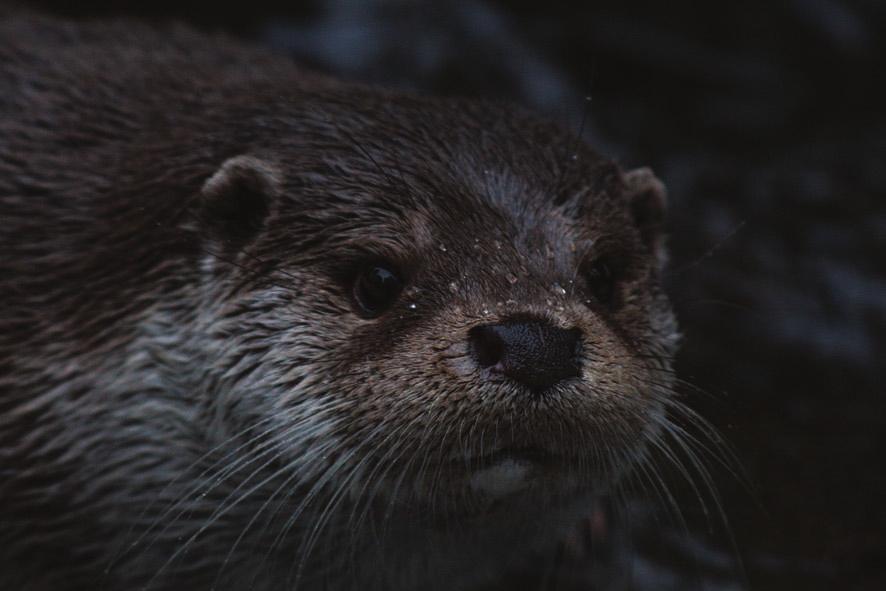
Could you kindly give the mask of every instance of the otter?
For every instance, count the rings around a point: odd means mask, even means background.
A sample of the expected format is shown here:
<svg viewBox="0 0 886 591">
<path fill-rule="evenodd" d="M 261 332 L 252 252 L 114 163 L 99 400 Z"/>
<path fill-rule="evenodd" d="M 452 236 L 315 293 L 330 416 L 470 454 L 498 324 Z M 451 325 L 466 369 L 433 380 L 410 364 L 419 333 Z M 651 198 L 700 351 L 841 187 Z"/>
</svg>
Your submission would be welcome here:
<svg viewBox="0 0 886 591">
<path fill-rule="evenodd" d="M 492 582 L 505 566 L 560 539 L 598 498 L 640 464 L 670 419 L 678 329 L 661 282 L 665 189 L 648 169 L 625 171 L 568 131 L 515 107 L 487 101 L 416 96 L 350 83 L 303 70 L 288 59 L 226 37 L 125 21 L 71 23 L 44 16 L 5 14 L 0 29 L 0 588 L 24 590 L 463 589 Z"/>
</svg>

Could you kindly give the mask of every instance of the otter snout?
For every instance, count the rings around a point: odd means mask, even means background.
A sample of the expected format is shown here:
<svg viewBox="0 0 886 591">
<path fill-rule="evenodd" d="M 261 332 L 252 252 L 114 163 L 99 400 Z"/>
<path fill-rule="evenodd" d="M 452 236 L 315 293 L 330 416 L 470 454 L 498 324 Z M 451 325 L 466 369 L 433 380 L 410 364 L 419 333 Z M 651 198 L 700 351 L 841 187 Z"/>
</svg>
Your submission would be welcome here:
<svg viewBox="0 0 886 591">
<path fill-rule="evenodd" d="M 475 361 L 479 366 L 525 386 L 534 392 L 540 393 L 563 380 L 580 377 L 580 361 L 581 331 L 577 328 L 565 329 L 557 327 L 542 319 L 530 318 L 515 318 L 499 323 L 476 326 L 469 331 L 471 351 Z"/>
</svg>

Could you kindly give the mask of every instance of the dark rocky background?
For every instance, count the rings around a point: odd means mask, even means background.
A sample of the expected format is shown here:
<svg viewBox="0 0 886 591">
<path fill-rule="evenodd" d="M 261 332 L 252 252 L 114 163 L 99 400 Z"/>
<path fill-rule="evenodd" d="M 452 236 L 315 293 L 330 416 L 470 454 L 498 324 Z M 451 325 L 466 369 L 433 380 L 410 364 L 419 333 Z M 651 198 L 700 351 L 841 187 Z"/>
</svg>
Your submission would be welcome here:
<svg viewBox="0 0 886 591">
<path fill-rule="evenodd" d="M 507 98 L 548 114 L 577 131 L 589 96 L 585 138 L 629 166 L 650 164 L 670 188 L 672 263 L 668 282 L 687 338 L 679 364 L 681 375 L 708 395 L 686 388 L 693 405 L 722 431 L 742 464 L 748 484 L 711 462 L 728 521 L 705 517 L 690 486 L 674 486 L 691 531 L 645 515 L 656 512 L 639 503 L 630 533 L 611 534 L 623 551 L 590 574 L 580 559 L 560 575 L 538 576 L 529 570 L 501 588 L 750 589 L 886 589 L 886 136 L 886 3 L 873 0 L 817 0 L 718 2 L 575 3 L 478 1 L 420 3 L 401 1 L 270 3 L 257 0 L 231 5 L 188 2 L 142 5 L 115 2 L 41 3 L 55 11 L 74 16 L 120 14 L 160 20 L 182 19 L 208 30 L 225 30 L 272 46 L 318 68 L 355 79 L 426 92 Z"/>
</svg>

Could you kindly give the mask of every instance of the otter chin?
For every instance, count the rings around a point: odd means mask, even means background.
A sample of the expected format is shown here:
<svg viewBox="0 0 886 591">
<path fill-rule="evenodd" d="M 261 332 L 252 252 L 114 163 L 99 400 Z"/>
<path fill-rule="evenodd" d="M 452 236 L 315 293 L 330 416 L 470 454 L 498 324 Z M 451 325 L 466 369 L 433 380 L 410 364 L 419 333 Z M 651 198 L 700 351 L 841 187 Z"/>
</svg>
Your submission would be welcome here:
<svg viewBox="0 0 886 591">
<path fill-rule="evenodd" d="M 336 80 L 302 70 L 283 57 L 182 27 L 156 28 L 126 21 L 68 23 L 28 14 L 0 18 L 0 232 L 0 472 L 0 587 L 38 590 L 129 589 L 466 589 L 495 581 L 516 559 L 554 546 L 607 492 L 646 460 L 647 450 L 669 426 L 678 332 L 660 277 L 664 261 L 665 188 L 648 169 L 624 170 L 570 132 L 516 107 L 484 101 L 413 96 Z"/>
</svg>

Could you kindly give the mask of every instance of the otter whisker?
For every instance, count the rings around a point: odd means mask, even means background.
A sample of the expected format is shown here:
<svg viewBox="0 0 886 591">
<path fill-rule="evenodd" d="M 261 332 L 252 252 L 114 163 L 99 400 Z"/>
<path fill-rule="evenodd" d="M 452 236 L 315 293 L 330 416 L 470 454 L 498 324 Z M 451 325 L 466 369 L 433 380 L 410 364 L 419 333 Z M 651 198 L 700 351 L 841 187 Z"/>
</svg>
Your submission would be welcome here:
<svg viewBox="0 0 886 591">
<path fill-rule="evenodd" d="M 241 494 L 237 499 L 229 500 L 254 477 L 260 474 L 269 466 L 278 460 L 279 455 L 274 455 L 271 459 L 261 465 L 243 480 L 213 512 L 203 525 L 186 540 L 166 561 L 155 574 L 155 578 L 161 575 L 168 566 L 184 553 L 195 540 L 212 526 L 216 521 L 236 507 L 252 494 L 261 489 L 274 479 L 290 471 L 290 466 L 285 466 L 277 469 Z"/>
<path fill-rule="evenodd" d="M 389 442 L 398 442 L 402 434 L 407 433 L 416 425 L 422 422 L 426 418 L 421 415 L 391 431 L 377 446 L 383 449 L 388 448 L 381 458 L 376 461 L 373 469 L 364 479 L 364 483 L 357 495 L 357 499 L 365 496 L 366 500 L 363 510 L 355 522 L 356 513 L 359 506 L 359 501 L 355 506 L 348 521 L 350 531 L 356 536 L 360 529 L 362 524 L 367 517 L 372 503 L 387 478 L 387 474 L 396 466 L 408 448 L 403 441 L 388 447 Z M 372 481 L 376 485 L 366 494 L 367 489 Z M 377 471 L 383 467 L 383 472 L 377 475 Z M 423 449 L 420 443 L 417 448 Z"/>
<path fill-rule="evenodd" d="M 336 475 L 336 471 L 346 464 L 347 457 L 340 456 L 335 463 L 323 470 L 321 479 L 317 481 L 301 500 L 299 505 L 295 507 L 271 547 L 272 549 L 283 540 L 288 529 L 292 527 L 302 512 L 326 484 L 330 480 Z M 341 442 L 335 442 L 334 446 L 327 443 L 326 446 L 335 451 L 342 448 L 347 448 L 355 439 L 360 441 L 352 450 L 352 455 L 358 454 L 363 448 L 372 444 L 372 434 L 381 429 L 383 425 L 376 426 L 368 436 L 359 431 L 353 433 Z M 325 453 L 323 448 L 312 450 L 313 457 L 322 458 Z M 287 497 L 286 503 L 295 491 L 291 490 Z"/>
<path fill-rule="evenodd" d="M 257 460 L 257 458 L 252 458 L 248 453 L 239 457 L 231 464 L 225 467 L 222 472 L 214 473 L 208 485 L 204 479 L 218 464 L 222 463 L 222 459 L 218 460 L 205 470 L 191 487 L 161 514 L 156 517 L 153 522 L 130 546 L 134 548 L 142 543 L 147 536 L 151 534 L 158 525 L 165 522 L 162 530 L 155 535 L 154 540 L 158 539 L 171 529 L 189 511 L 187 507 L 183 508 L 185 504 L 194 500 L 193 495 L 199 492 L 199 497 L 205 497 L 216 488 L 222 484 L 228 476 L 235 474 L 242 468 Z M 143 552 L 149 550 L 153 545 L 153 541 L 143 548 Z M 181 507 L 182 509 L 169 521 L 171 514 Z M 258 450 L 271 444 L 271 442 L 260 444 Z M 268 435 L 273 434 L 274 430 L 269 430 Z"/>
<path fill-rule="evenodd" d="M 415 421 L 398 426 L 389 432 L 387 436 L 372 447 L 386 449 L 384 453 L 373 461 L 374 466 L 370 472 L 364 475 L 362 485 L 354 497 L 354 504 L 345 525 L 345 531 L 350 541 L 345 561 L 355 569 L 357 560 L 358 542 L 365 534 L 362 530 L 369 520 L 369 514 L 376 497 L 383 485 L 387 481 L 388 475 L 396 466 L 407 447 L 399 442 L 401 436 L 406 433 Z M 363 508 L 360 512 L 361 500 L 363 501 Z M 373 482 L 373 487 L 368 489 Z M 382 545 L 377 542 L 376 546 Z"/>
<path fill-rule="evenodd" d="M 253 455 L 245 454 L 219 473 L 215 474 L 208 484 L 199 482 L 191 491 L 172 506 L 156 521 L 158 523 L 168 519 L 170 513 L 183 505 L 190 500 L 191 495 L 199 491 L 200 497 L 204 497 L 224 483 L 235 474 L 264 458 L 270 457 L 232 489 L 215 509 L 203 527 L 186 541 L 185 545 L 179 548 L 167 561 L 167 565 L 173 561 L 186 547 L 220 517 L 230 510 L 225 504 L 254 478 L 262 472 L 269 466 L 276 462 L 279 454 L 278 442 L 273 439 L 265 442 L 255 449 Z M 164 528 L 155 536 L 155 540 L 160 538 L 176 524 L 188 510 L 187 506 L 165 524 Z M 287 437 L 289 434 L 298 432 L 302 424 L 297 421 L 277 436 Z M 255 486 L 233 503 L 234 506 L 261 486 Z M 151 548 L 152 542 L 146 549 Z"/>
<path fill-rule="evenodd" d="M 331 508 L 337 505 L 339 500 L 346 491 L 351 479 L 358 473 L 358 467 L 362 464 L 362 460 L 352 466 L 344 480 L 339 482 L 339 486 L 315 520 L 306 539 L 300 546 L 299 559 L 293 563 L 286 580 L 291 580 L 295 574 L 294 588 L 297 588 L 317 536 L 324 526 L 326 518 Z M 380 424 L 368 435 L 361 437 L 362 441 L 339 459 L 334 465 L 327 469 L 323 475 L 305 497 L 284 526 L 283 532 L 288 531 L 295 523 L 303 510 L 316 494 L 335 476 L 342 467 L 348 466 L 348 462 L 362 451 L 363 447 L 374 443 L 373 436 L 384 427 Z"/>
<path fill-rule="evenodd" d="M 135 528 L 137 522 L 144 518 L 146 514 L 154 508 L 159 498 L 161 498 L 175 486 L 185 475 L 198 466 L 205 460 L 225 447 L 231 442 L 245 435 L 250 431 L 275 419 L 272 415 L 248 426 L 240 431 L 233 434 L 204 453 L 182 470 L 157 494 L 157 498 L 147 505 L 140 513 L 138 518 L 134 521 L 125 537 L 129 539 Z M 275 428 L 270 428 L 253 436 L 236 448 L 217 460 L 196 477 L 199 482 L 219 463 L 226 461 L 256 441 L 272 433 Z M 129 545 L 119 549 L 109 562 L 105 570 L 106 574 L 120 558 L 128 551 L 132 550 L 147 533 L 157 524 L 156 520 L 140 537 Z"/>
<path fill-rule="evenodd" d="M 273 501 L 277 495 L 303 475 L 290 464 L 289 466 L 291 474 L 280 483 L 275 489 L 273 493 L 265 500 L 240 533 L 234 542 L 220 568 L 217 576 L 215 585 L 217 585 L 222 575 L 225 568 L 242 540 L 261 515 Z M 283 506 L 291 497 L 293 490 L 291 487 L 289 492 L 286 496 L 284 502 L 278 503 L 278 507 L 274 514 L 275 516 Z M 298 507 L 294 510 L 299 513 L 308 505 L 305 501 L 301 506 Z M 322 449 L 319 449 L 314 452 L 322 456 L 326 451 Z M 335 449 L 333 445 L 328 444 L 328 449 Z M 330 467 L 329 471 L 333 471 Z M 269 517 L 273 519 L 273 515 Z"/>
</svg>

